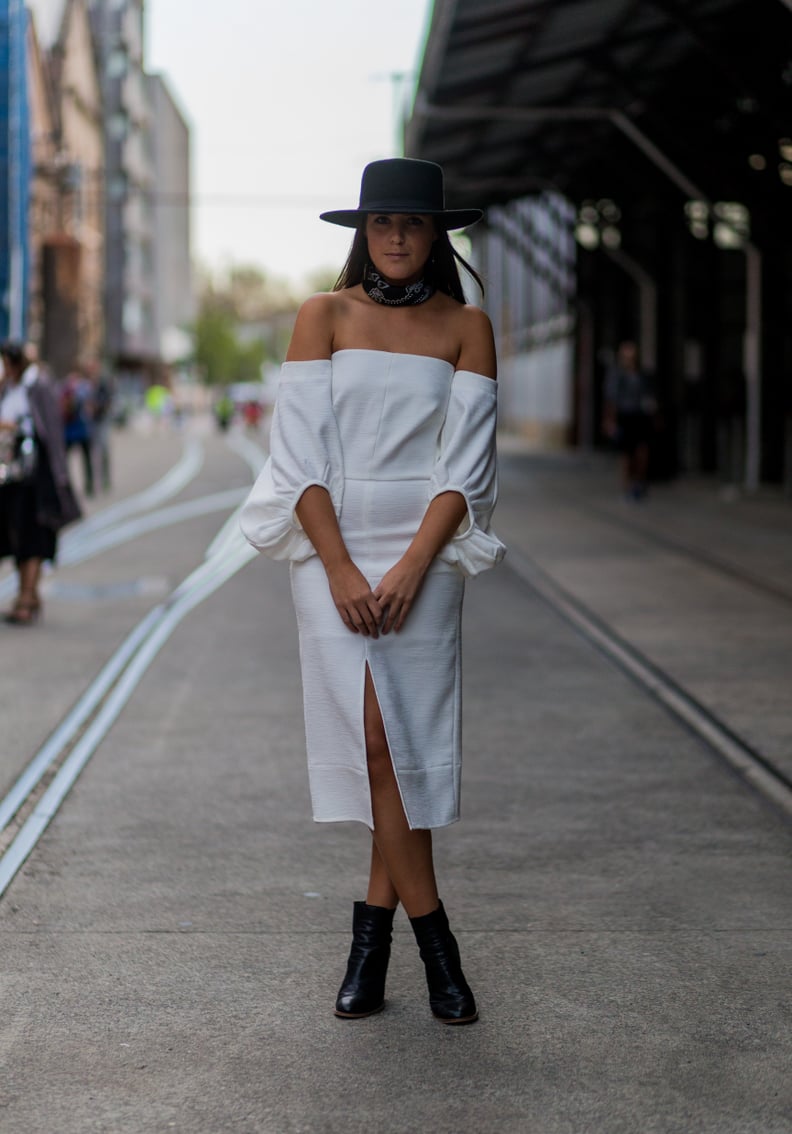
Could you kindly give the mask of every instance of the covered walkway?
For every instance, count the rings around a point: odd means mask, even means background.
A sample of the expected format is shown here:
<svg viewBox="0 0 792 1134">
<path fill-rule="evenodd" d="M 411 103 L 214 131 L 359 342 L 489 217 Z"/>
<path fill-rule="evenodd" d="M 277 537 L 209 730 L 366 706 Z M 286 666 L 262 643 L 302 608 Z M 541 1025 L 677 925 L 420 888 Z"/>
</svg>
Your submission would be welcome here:
<svg viewBox="0 0 792 1134">
<path fill-rule="evenodd" d="M 788 315 L 792 300 L 792 12 L 782 0 L 531 0 L 437 0 L 405 144 L 407 155 L 437 160 L 444 166 L 452 205 L 487 204 L 489 226 L 471 230 L 479 261 L 490 276 L 490 308 L 501 336 L 501 354 L 531 354 L 524 337 L 515 344 L 513 329 L 548 324 L 547 288 L 554 328 L 569 337 L 567 439 L 586 446 L 599 443 L 601 388 L 607 354 L 622 337 L 639 339 L 645 366 L 655 372 L 662 396 L 663 432 L 657 463 L 658 473 L 714 471 L 753 490 L 761 479 L 792 484 L 792 329 Z M 519 256 L 528 284 L 509 263 Z"/>
</svg>

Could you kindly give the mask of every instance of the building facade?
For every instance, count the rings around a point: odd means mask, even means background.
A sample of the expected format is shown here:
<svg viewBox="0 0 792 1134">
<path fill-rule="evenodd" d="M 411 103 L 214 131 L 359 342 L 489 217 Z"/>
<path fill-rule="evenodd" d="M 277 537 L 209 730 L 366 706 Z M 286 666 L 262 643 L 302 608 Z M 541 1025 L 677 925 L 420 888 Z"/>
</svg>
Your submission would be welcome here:
<svg viewBox="0 0 792 1134">
<path fill-rule="evenodd" d="M 150 374 L 159 359 L 154 286 L 154 225 L 153 206 L 154 174 L 149 136 L 152 118 L 144 67 L 144 6 L 142 0 L 88 0 L 101 81 L 104 107 L 106 169 L 105 174 L 105 346 L 107 358 L 117 369 Z"/>
<path fill-rule="evenodd" d="M 104 137 L 102 96 L 85 0 L 31 0 L 34 56 L 29 63 L 31 93 L 34 89 L 32 131 L 35 160 L 31 199 L 31 242 L 34 249 L 31 336 L 56 375 L 62 376 L 84 360 L 101 356 L 104 339 Z"/>
<path fill-rule="evenodd" d="M 568 444 L 572 440 L 575 419 L 574 386 L 575 327 L 574 310 L 576 253 L 573 231 L 574 211 L 560 194 L 547 193 L 534 197 L 526 197 L 489 209 L 485 222 L 471 229 L 472 254 L 486 285 L 485 305 L 492 319 L 499 359 L 499 413 L 502 424 L 536 443 L 551 448 Z"/>
<path fill-rule="evenodd" d="M 151 108 L 150 151 L 156 189 L 152 203 L 154 241 L 153 245 L 154 331 L 158 355 L 167 366 L 178 363 L 190 356 L 192 339 L 188 329 L 195 317 L 195 306 L 191 256 L 190 195 L 190 129 L 163 76 L 147 75 L 148 99 Z"/>
</svg>

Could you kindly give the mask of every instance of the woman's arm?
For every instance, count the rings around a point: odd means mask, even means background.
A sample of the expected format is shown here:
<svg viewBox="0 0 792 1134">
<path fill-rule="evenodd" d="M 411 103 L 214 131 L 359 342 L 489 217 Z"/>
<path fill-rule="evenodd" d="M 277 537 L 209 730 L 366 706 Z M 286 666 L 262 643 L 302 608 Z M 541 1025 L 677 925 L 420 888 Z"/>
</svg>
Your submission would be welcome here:
<svg viewBox="0 0 792 1134">
<path fill-rule="evenodd" d="M 315 485 L 306 489 L 296 507 L 296 512 L 302 526 L 320 558 L 325 569 L 332 597 L 342 621 L 352 631 L 377 638 L 383 615 L 383 608 L 371 589 L 368 581 L 352 560 L 344 543 L 329 493 L 320 486 Z"/>
<path fill-rule="evenodd" d="M 467 513 L 467 504 L 460 493 L 451 491 L 437 496 L 430 502 L 419 529 L 404 555 L 385 575 L 372 594 L 386 615 L 381 630 L 385 635 L 392 629 L 397 632 L 401 629 L 419 591 L 426 573 L 437 554 L 453 535 Z"/>
<path fill-rule="evenodd" d="M 295 508 L 296 515 L 325 568 L 332 597 L 342 620 L 351 631 L 377 637 L 383 612 L 366 579 L 351 559 L 344 543 L 330 495 L 326 489 L 318 485 L 311 485 L 302 495 Z M 332 354 L 335 298 L 332 294 L 319 294 L 306 301 L 299 311 L 286 359 L 291 362 L 330 358 Z"/>
<path fill-rule="evenodd" d="M 387 633 L 392 629 L 397 632 L 401 629 L 420 589 L 424 576 L 439 552 L 455 534 L 468 512 L 467 503 L 460 492 L 448 491 L 435 496 L 430 503 L 417 533 L 403 557 L 388 571 L 374 591 L 374 596 L 387 611 L 381 632 Z M 497 365 L 493 332 L 489 318 L 480 308 L 465 305 L 459 312 L 460 342 L 457 370 L 467 370 L 495 380 Z"/>
<path fill-rule="evenodd" d="M 333 349 L 333 332 L 335 305 L 334 293 L 319 293 L 306 300 L 299 309 L 286 356 L 286 362 L 330 359 Z"/>
<path fill-rule="evenodd" d="M 456 366 L 457 370 L 470 371 L 495 380 L 497 376 L 497 359 L 493 332 L 490 320 L 484 311 L 477 307 L 468 305 L 460 310 L 460 350 Z"/>
</svg>

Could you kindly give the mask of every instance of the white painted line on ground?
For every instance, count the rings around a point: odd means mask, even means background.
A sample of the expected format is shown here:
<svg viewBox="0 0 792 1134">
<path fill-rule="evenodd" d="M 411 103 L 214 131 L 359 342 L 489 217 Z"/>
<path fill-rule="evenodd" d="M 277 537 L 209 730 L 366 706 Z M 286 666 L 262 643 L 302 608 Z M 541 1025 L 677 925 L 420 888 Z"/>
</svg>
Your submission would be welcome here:
<svg viewBox="0 0 792 1134">
<path fill-rule="evenodd" d="M 61 803 L 100 743 L 110 729 L 162 647 L 187 614 L 256 556 L 256 551 L 246 544 L 237 550 L 205 562 L 190 575 L 174 592 L 167 604 L 159 607 L 145 620 L 146 630 L 138 636 L 135 650 L 127 649 L 130 639 L 125 643 L 127 664 L 116 668 L 118 679 L 96 716 L 74 747 L 43 795 L 0 860 L 0 897 L 4 893 L 56 813 Z"/>
<path fill-rule="evenodd" d="M 258 476 L 268 456 L 266 449 L 259 445 L 256 441 L 242 433 L 234 432 L 226 436 L 226 442 L 229 447 L 246 461 L 250 468 L 254 478 Z"/>
<path fill-rule="evenodd" d="M 142 492 L 126 498 L 75 525 L 65 532 L 59 542 L 59 555 L 58 560 L 59 564 L 81 562 L 98 552 L 87 550 L 98 533 L 134 514 L 152 508 L 180 492 L 199 473 L 204 461 L 204 448 L 199 439 L 187 439 L 181 459 L 158 481 Z M 16 575 L 12 574 L 0 581 L 0 602 L 15 595 L 17 588 Z"/>
<path fill-rule="evenodd" d="M 91 715 L 152 629 L 161 616 L 164 608 L 160 605 L 152 610 L 135 628 L 103 668 L 69 713 L 32 760 L 0 804 L 0 831 L 4 830 L 55 759 Z"/>
<path fill-rule="evenodd" d="M 181 458 L 161 479 L 139 493 L 126 498 L 96 513 L 65 533 L 62 543 L 67 544 L 87 533 L 112 525 L 136 513 L 151 509 L 178 494 L 196 477 L 204 462 L 204 446 L 198 438 L 187 438 Z"/>
<path fill-rule="evenodd" d="M 152 512 L 105 530 L 98 531 L 75 547 L 69 545 L 57 559 L 62 566 L 74 565 L 118 545 L 154 531 L 188 519 L 232 508 L 241 502 L 248 490 L 244 488 L 234 488 L 186 501 Z"/>
</svg>

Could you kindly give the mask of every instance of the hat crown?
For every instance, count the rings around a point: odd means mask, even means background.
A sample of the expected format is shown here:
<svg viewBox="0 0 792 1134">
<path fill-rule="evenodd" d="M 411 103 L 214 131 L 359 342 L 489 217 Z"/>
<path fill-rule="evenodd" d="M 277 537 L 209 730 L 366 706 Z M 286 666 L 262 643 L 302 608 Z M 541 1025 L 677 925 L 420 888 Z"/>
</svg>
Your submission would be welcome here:
<svg viewBox="0 0 792 1134">
<path fill-rule="evenodd" d="M 444 211 L 443 169 L 435 163 L 416 159 L 392 158 L 372 162 L 365 167 L 362 177 L 359 209 L 367 211 L 416 212 L 434 213 Z"/>
<path fill-rule="evenodd" d="M 374 213 L 393 214 L 426 214 L 434 216 L 436 227 L 447 230 L 466 227 L 479 221 L 484 213 L 479 208 L 445 209 L 443 169 L 434 162 L 409 158 L 390 158 L 371 162 L 365 168 L 362 175 L 359 206 L 355 209 L 339 209 L 322 212 L 319 217 L 327 222 L 357 229 L 365 222 L 366 215 Z"/>
</svg>

